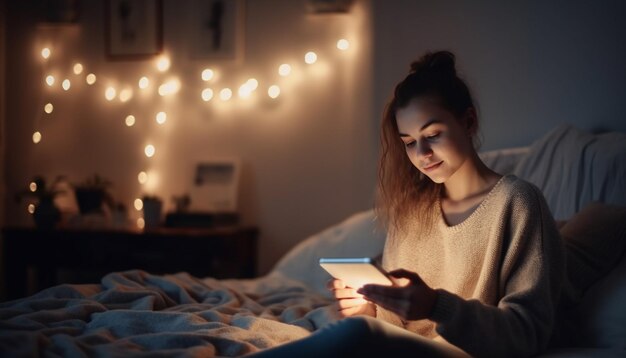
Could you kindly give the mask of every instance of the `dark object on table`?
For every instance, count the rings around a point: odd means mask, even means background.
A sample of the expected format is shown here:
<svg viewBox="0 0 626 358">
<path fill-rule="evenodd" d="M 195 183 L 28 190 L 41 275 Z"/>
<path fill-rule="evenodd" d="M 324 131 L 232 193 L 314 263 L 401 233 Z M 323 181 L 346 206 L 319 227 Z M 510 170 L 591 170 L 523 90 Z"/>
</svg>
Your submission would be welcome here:
<svg viewBox="0 0 626 358">
<path fill-rule="evenodd" d="M 163 203 L 161 199 L 156 196 L 151 196 L 145 195 L 142 200 L 143 202 L 143 208 L 145 227 L 146 229 L 150 229 L 158 227 L 161 223 L 161 219 L 162 209 Z"/>
<path fill-rule="evenodd" d="M 79 208 L 81 214 L 96 213 L 100 213 L 102 210 L 102 204 L 104 200 L 104 192 L 100 190 L 84 188 L 76 188 L 75 191 L 76 198 Z"/>
<path fill-rule="evenodd" d="M 15 200 L 19 202 L 25 197 L 33 197 L 37 201 L 32 212 L 34 221 L 37 228 L 44 229 L 52 229 L 58 224 L 61 219 L 61 212 L 55 204 L 54 201 L 57 195 L 64 193 L 64 191 L 57 188 L 59 183 L 64 180 L 64 176 L 58 176 L 52 184 L 48 186 L 44 177 L 40 176 L 36 176 L 30 184 L 28 189 L 23 190 L 16 194 Z"/>
<path fill-rule="evenodd" d="M 176 227 L 199 228 L 208 228 L 228 226 L 234 226 L 238 224 L 239 220 L 239 215 L 236 213 L 218 213 L 196 212 L 171 212 L 166 215 L 165 224 L 166 227 Z"/>
<path fill-rule="evenodd" d="M 102 205 L 106 203 L 112 206 L 112 198 L 108 190 L 112 183 L 96 174 L 87 179 L 82 183 L 74 185 L 76 198 L 78 205 L 81 214 L 99 213 L 103 213 Z"/>
<path fill-rule="evenodd" d="M 33 218 L 35 222 L 36 228 L 47 230 L 52 229 L 58 224 L 61 219 L 61 213 L 54 203 L 52 198 L 47 198 L 42 200 L 36 205 L 35 210 L 33 214 Z"/>
</svg>

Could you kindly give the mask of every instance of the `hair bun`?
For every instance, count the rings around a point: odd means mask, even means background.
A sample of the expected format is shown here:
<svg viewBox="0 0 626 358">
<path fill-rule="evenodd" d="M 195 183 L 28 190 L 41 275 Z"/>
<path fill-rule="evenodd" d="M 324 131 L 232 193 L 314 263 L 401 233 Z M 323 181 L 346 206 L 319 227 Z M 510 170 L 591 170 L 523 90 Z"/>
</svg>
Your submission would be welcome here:
<svg viewBox="0 0 626 358">
<path fill-rule="evenodd" d="M 411 63 L 411 72 L 418 74 L 435 74 L 448 76 L 452 77 L 456 77 L 455 60 L 455 55 L 448 51 L 439 51 L 434 53 L 430 52 L 425 54 L 416 61 Z"/>
</svg>

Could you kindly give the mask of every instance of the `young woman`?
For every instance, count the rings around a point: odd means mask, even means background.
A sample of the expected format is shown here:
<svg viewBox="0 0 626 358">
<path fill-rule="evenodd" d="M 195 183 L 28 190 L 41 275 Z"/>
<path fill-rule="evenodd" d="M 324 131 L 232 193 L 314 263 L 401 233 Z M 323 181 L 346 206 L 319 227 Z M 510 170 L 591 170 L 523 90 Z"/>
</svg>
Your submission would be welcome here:
<svg viewBox="0 0 626 358">
<path fill-rule="evenodd" d="M 480 160 L 474 145 L 478 129 L 478 117 L 472 97 L 465 83 L 456 74 L 454 54 L 444 51 L 425 55 L 411 65 L 411 72 L 396 87 L 383 119 L 381 136 L 382 148 L 379 170 L 379 188 L 378 217 L 387 225 L 388 235 L 383 254 L 383 267 L 399 280 L 394 286 L 367 285 L 359 289 L 347 287 L 339 280 L 331 280 L 328 285 L 337 299 L 337 311 L 344 317 L 353 316 L 323 329 L 304 340 L 291 343 L 274 350 L 276 355 L 300 352 L 308 356 L 358 355 L 374 352 L 391 356 L 433 356 L 522 357 L 534 355 L 546 348 L 552 333 L 555 311 L 564 275 L 564 257 L 562 243 L 553 218 L 538 187 L 511 175 L 503 176 L 491 170 Z"/>
</svg>

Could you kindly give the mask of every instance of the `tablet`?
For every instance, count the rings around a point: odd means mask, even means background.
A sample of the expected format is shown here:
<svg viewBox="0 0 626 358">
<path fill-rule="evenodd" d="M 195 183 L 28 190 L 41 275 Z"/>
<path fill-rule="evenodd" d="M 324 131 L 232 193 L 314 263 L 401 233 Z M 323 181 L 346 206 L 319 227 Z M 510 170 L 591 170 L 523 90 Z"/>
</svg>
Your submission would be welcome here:
<svg viewBox="0 0 626 358">
<path fill-rule="evenodd" d="M 391 286 L 393 283 L 386 272 L 376 264 L 375 260 L 371 258 L 319 258 L 319 265 L 326 270 L 330 275 L 345 282 L 347 286 L 357 289 L 367 284 L 375 284 Z"/>
</svg>

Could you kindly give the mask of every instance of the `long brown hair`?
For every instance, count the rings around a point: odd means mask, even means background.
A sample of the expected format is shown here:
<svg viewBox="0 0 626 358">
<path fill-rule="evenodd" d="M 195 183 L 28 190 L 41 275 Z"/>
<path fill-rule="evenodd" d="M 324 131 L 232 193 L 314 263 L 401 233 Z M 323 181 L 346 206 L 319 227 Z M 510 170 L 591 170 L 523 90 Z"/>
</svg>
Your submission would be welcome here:
<svg viewBox="0 0 626 358">
<path fill-rule="evenodd" d="M 410 72 L 403 81 L 396 85 L 393 96 L 386 106 L 381 125 L 381 148 L 378 172 L 378 185 L 376 211 L 379 222 L 392 231 L 402 230 L 403 224 L 407 219 L 416 220 L 427 230 L 431 229 L 434 222 L 435 212 L 433 208 L 437 199 L 442 193 L 443 185 L 434 182 L 415 167 L 408 158 L 404 143 L 400 140 L 396 117 L 397 110 L 405 107 L 413 100 L 419 97 L 431 97 L 439 100 L 440 105 L 454 114 L 456 118 L 461 118 L 468 108 L 475 108 L 474 101 L 466 84 L 457 74 L 455 66 L 455 55 L 446 50 L 433 53 L 427 53 L 411 64 Z"/>
</svg>

